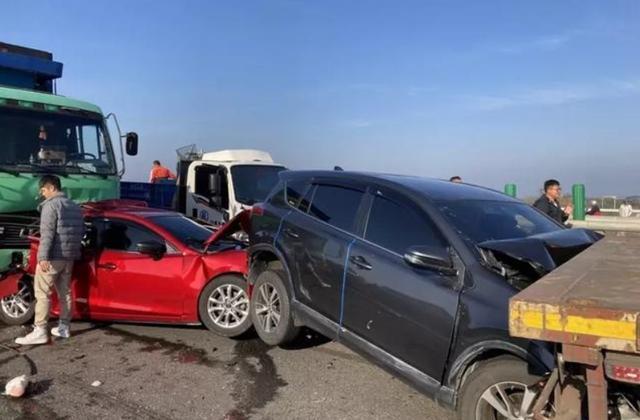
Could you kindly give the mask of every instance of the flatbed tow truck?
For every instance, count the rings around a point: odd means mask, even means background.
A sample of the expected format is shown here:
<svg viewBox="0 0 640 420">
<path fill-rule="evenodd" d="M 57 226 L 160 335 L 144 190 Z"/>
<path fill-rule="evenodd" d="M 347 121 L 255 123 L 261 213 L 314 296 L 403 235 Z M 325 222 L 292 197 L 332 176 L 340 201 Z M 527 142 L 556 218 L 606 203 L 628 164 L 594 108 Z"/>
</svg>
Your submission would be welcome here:
<svg viewBox="0 0 640 420">
<path fill-rule="evenodd" d="M 526 288 L 510 299 L 509 329 L 512 336 L 554 343 L 556 348 L 556 368 L 539 384 L 539 391 L 532 413 L 534 419 L 640 419 L 640 294 L 640 233 L 612 233 L 557 269 Z"/>
</svg>

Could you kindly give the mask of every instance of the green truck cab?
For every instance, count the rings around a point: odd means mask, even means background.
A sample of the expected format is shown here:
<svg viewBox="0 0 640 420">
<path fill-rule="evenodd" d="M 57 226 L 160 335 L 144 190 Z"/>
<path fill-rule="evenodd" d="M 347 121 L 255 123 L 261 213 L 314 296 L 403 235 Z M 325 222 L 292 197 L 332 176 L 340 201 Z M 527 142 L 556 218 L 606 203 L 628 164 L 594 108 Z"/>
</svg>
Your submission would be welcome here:
<svg viewBox="0 0 640 420">
<path fill-rule="evenodd" d="M 61 76 L 62 64 L 52 60 L 51 53 L 0 43 L 0 275 L 8 270 L 12 263 L 19 265 L 28 246 L 28 240 L 25 235 L 31 227 L 37 227 L 39 197 L 38 180 L 44 174 L 54 174 L 60 177 L 64 191 L 71 198 L 80 202 L 119 198 L 119 181 L 125 170 L 123 142 L 126 138 L 126 153 L 134 156 L 137 152 L 137 135 L 133 133 L 118 136 L 119 153 L 121 162 L 118 166 L 113 141 L 109 134 L 105 117 L 99 107 L 90 103 L 54 94 L 55 85 L 52 81 Z M 113 116 L 115 124 L 119 131 L 117 120 Z"/>
</svg>

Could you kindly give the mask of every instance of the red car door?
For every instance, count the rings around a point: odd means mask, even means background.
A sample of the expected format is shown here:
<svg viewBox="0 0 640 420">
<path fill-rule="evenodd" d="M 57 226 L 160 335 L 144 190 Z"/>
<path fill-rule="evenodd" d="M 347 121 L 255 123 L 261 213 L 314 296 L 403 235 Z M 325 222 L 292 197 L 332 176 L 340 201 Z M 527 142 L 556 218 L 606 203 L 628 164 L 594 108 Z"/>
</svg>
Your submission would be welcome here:
<svg viewBox="0 0 640 420">
<path fill-rule="evenodd" d="M 105 319 L 139 321 L 166 321 L 179 320 L 183 313 L 183 303 L 185 287 L 182 274 L 183 255 L 175 250 L 162 236 L 143 225 L 130 221 L 112 218 L 104 221 L 100 242 L 100 248 L 96 260 L 96 274 L 100 297 L 98 301 L 100 306 L 95 312 L 103 315 Z M 138 243 L 156 241 L 166 245 L 168 251 L 158 258 L 138 252 Z"/>
</svg>

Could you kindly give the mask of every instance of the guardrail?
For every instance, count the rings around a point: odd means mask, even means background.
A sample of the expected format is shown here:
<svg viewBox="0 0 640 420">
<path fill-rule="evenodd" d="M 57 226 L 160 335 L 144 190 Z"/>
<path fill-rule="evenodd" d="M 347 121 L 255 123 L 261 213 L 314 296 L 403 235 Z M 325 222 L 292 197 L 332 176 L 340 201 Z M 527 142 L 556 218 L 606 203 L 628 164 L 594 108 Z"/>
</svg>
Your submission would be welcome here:
<svg viewBox="0 0 640 420">
<path fill-rule="evenodd" d="M 613 216 L 586 216 L 585 220 L 571 220 L 570 222 L 573 227 L 587 228 L 592 230 L 605 231 L 632 232 L 640 232 L 640 217 L 633 217 L 625 218 Z"/>
</svg>

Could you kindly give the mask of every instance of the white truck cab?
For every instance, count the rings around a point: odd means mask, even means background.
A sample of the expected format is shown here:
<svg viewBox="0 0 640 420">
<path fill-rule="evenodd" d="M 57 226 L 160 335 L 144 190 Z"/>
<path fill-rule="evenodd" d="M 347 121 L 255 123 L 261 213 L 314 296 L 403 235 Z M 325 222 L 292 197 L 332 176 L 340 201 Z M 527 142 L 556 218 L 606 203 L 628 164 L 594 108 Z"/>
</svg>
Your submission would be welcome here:
<svg viewBox="0 0 640 420">
<path fill-rule="evenodd" d="M 282 165 L 276 164 L 269 153 L 264 151 L 247 149 L 240 149 L 201 153 L 191 153 L 187 159 L 181 158 L 178 165 L 178 188 L 184 190 L 177 193 L 183 199 L 177 204 L 187 216 L 215 225 L 224 223 L 244 209 L 250 208 L 254 204 L 265 199 L 268 194 L 278 181 L 278 173 L 287 169 Z"/>
</svg>

